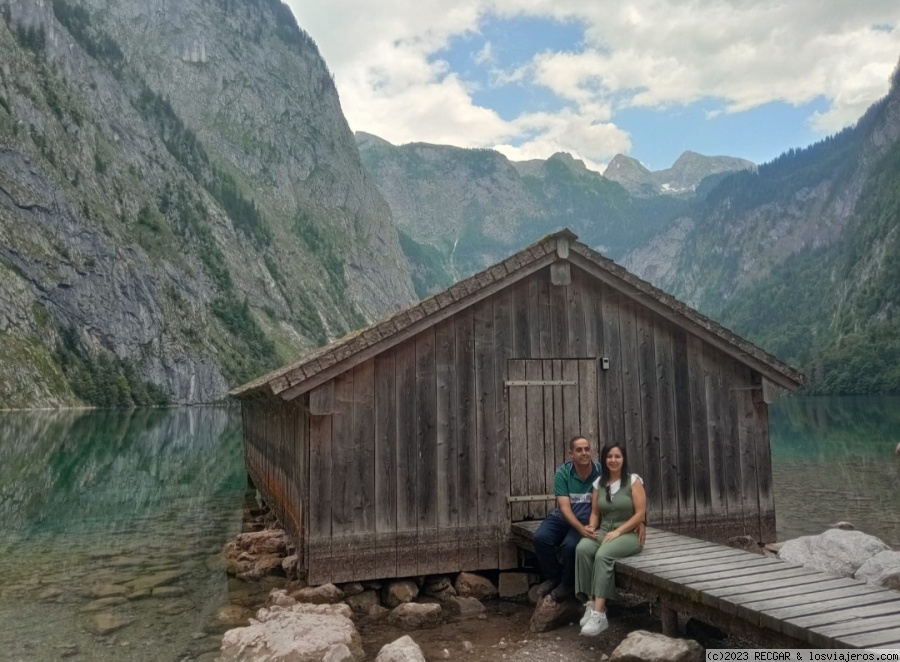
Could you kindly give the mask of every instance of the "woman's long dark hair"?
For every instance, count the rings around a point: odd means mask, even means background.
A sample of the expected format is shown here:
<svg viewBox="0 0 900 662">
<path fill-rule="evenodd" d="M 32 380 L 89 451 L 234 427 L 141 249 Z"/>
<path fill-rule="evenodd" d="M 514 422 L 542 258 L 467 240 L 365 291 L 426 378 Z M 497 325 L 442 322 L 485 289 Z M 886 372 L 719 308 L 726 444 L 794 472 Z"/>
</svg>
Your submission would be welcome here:
<svg viewBox="0 0 900 662">
<path fill-rule="evenodd" d="M 600 453 L 601 475 L 599 485 L 606 488 L 606 500 L 611 503 L 610 482 L 610 472 L 606 462 L 607 456 L 612 449 L 617 448 L 621 451 L 622 457 L 621 478 L 623 481 L 630 477 L 626 451 L 624 447 L 621 443 L 615 442 L 603 446 Z"/>
</svg>

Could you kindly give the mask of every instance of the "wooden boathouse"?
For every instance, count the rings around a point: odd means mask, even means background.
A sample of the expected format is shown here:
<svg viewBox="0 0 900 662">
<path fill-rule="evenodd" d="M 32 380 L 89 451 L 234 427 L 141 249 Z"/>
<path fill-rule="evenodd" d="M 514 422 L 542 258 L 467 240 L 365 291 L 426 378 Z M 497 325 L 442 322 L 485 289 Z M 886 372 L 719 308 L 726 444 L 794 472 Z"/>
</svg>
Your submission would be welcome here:
<svg viewBox="0 0 900 662">
<path fill-rule="evenodd" d="M 541 518 L 553 507 L 552 477 L 574 435 L 585 435 L 597 449 L 610 440 L 624 441 L 632 469 L 645 477 L 649 525 L 714 541 L 745 534 L 759 541 L 774 541 L 775 519 L 767 409 L 771 393 L 799 388 L 802 374 L 579 242 L 565 229 L 547 237 L 498 264 L 365 329 L 350 334 L 232 392 L 241 401 L 246 465 L 253 482 L 295 541 L 299 562 L 311 584 L 515 567 L 518 561 L 511 524 Z"/>
</svg>

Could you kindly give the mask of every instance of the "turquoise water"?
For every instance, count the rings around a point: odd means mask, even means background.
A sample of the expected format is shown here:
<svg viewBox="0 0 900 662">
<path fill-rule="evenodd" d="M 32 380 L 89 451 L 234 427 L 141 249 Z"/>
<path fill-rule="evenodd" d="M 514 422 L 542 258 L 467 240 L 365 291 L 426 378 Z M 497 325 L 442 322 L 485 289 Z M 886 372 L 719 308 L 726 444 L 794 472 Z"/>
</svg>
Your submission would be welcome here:
<svg viewBox="0 0 900 662">
<path fill-rule="evenodd" d="M 893 453 L 900 439 L 900 397 L 819 397 L 815 398 L 785 398 L 770 408 L 770 430 L 772 445 L 778 540 L 785 540 L 795 536 L 820 533 L 831 524 L 840 521 L 849 521 L 858 529 L 877 536 L 896 548 L 900 547 L 900 458 Z"/>
<path fill-rule="evenodd" d="M 64 411 L 0 412 L 0 660 L 69 660 L 206 661 L 214 659 L 224 627 L 216 622 L 216 612 L 226 604 L 252 605 L 267 588 L 256 591 L 226 576 L 218 557 L 225 542 L 239 532 L 246 495 L 238 409 L 209 407 L 137 411 Z M 844 519 L 896 546 L 900 544 L 900 460 L 892 453 L 900 436 L 900 398 L 787 398 L 770 408 L 778 539 L 820 532 L 833 522 Z"/>
<path fill-rule="evenodd" d="M 246 484 L 240 440 L 239 413 L 235 408 L 188 408 L 163 410 L 84 412 L 80 411 L 2 412 L 0 416 L 0 649 L 3 660 L 193 660 L 219 647 L 221 628 L 215 625 L 215 612 L 230 601 L 228 580 L 217 558 L 224 542 L 239 531 Z"/>
</svg>

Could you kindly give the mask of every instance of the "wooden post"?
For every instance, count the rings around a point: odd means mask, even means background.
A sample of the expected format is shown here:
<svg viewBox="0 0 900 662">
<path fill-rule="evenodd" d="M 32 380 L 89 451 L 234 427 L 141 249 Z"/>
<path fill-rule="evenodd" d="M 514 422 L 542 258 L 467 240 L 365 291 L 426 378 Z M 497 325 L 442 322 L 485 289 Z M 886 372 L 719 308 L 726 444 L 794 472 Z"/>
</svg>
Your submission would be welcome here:
<svg viewBox="0 0 900 662">
<path fill-rule="evenodd" d="M 660 618 L 662 626 L 662 633 L 668 637 L 679 637 L 678 615 L 675 610 L 665 606 L 660 605 Z"/>
</svg>

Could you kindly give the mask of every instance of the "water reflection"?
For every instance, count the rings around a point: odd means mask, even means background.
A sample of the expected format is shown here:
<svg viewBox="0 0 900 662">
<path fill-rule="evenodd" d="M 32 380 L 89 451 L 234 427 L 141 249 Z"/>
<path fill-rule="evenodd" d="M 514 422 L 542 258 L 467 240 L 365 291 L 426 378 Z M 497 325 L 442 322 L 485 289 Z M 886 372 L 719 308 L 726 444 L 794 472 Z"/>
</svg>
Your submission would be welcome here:
<svg viewBox="0 0 900 662">
<path fill-rule="evenodd" d="M 783 540 L 800 535 L 819 533 L 834 522 L 844 520 L 894 546 L 900 546 L 900 460 L 893 453 L 900 436 L 900 397 L 821 397 L 817 398 L 786 398 L 770 408 L 778 540 Z"/>
<path fill-rule="evenodd" d="M 228 581 L 216 558 L 224 542 L 239 531 L 245 484 L 238 412 L 235 408 L 186 408 L 174 410 L 14 412 L 0 412 L 0 574 L 4 579 L 0 593 L 0 646 L 4 659 L 55 660 L 63 656 L 87 660 L 159 660 L 192 659 L 219 646 L 219 633 L 210 628 L 216 610 L 228 600 Z"/>
</svg>

